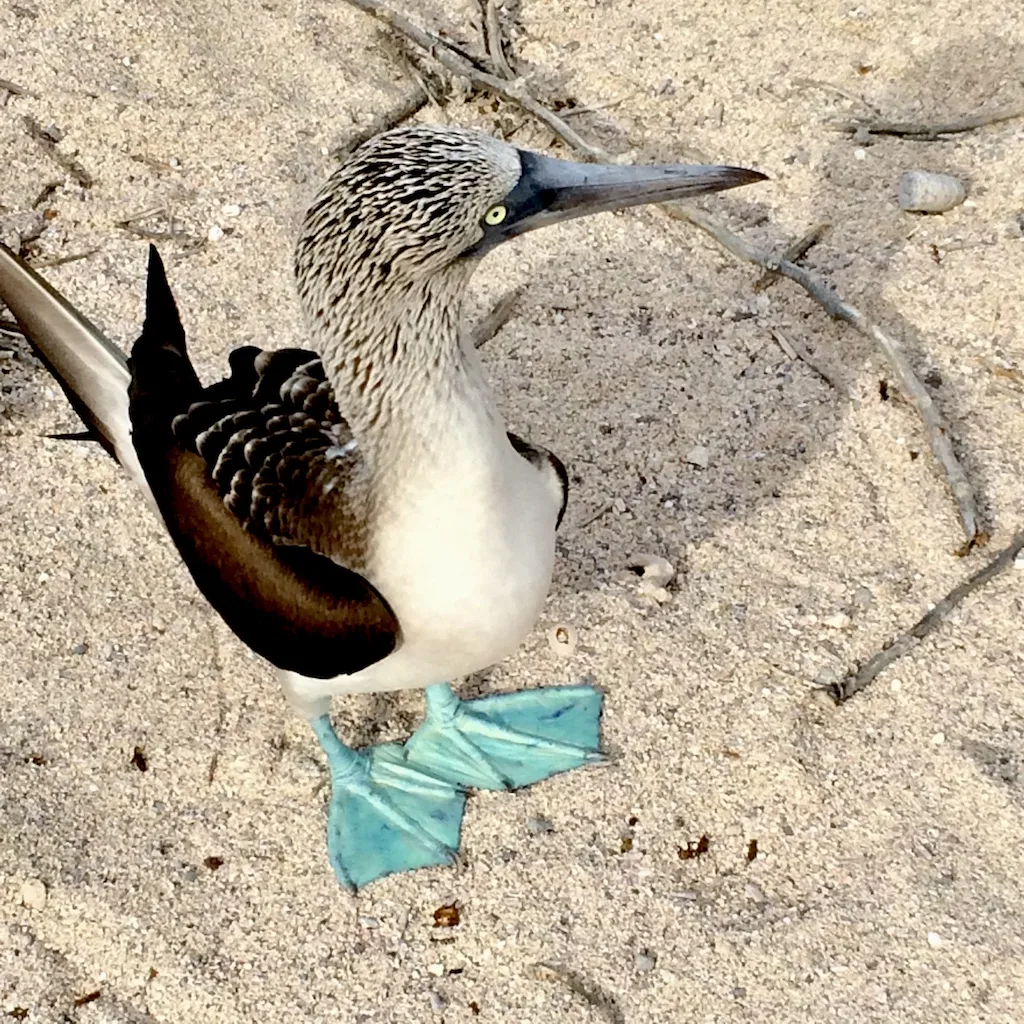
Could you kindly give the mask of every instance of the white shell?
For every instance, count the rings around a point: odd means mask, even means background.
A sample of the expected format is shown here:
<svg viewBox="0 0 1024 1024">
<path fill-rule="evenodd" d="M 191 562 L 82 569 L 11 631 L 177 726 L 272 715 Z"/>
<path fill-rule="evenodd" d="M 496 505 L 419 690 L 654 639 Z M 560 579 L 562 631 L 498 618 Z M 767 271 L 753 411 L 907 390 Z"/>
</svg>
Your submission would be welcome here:
<svg viewBox="0 0 1024 1024">
<path fill-rule="evenodd" d="M 641 570 L 642 581 L 651 585 L 656 588 L 665 588 L 675 576 L 675 568 L 665 557 L 648 553 L 640 553 L 635 555 L 627 561 L 627 567 L 634 570 Z"/>
<path fill-rule="evenodd" d="M 963 183 L 949 175 L 919 170 L 905 172 L 902 178 L 899 191 L 899 204 L 901 209 L 912 212 L 941 213 L 950 210 L 964 202 L 967 193 Z"/>
</svg>

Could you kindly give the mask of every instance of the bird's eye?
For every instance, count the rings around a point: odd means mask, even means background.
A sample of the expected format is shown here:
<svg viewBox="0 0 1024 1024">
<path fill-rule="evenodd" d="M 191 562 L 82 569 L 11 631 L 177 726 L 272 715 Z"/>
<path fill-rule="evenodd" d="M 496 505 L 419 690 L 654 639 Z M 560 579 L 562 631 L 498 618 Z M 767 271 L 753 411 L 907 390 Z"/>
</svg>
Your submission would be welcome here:
<svg viewBox="0 0 1024 1024">
<path fill-rule="evenodd" d="M 484 221 L 489 225 L 497 225 L 503 222 L 507 215 L 507 208 L 503 205 L 499 204 L 489 209 L 484 216 Z"/>
</svg>

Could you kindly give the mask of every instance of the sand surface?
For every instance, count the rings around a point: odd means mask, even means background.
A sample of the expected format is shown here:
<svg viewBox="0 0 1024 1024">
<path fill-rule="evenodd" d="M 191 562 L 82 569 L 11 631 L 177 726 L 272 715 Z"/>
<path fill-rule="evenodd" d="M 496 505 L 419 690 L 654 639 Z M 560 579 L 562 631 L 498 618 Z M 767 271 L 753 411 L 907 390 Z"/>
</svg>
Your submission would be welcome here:
<svg viewBox="0 0 1024 1024">
<path fill-rule="evenodd" d="M 310 731 L 289 713 L 270 668 L 246 652 L 201 598 L 141 498 L 98 449 L 43 438 L 78 426 L 62 395 L 20 340 L 0 337 L 0 1015 L 35 1022 L 735 1022 L 1021 1022 L 1024 1012 L 1024 570 L 1004 573 L 860 698 L 836 711 L 811 693 L 880 647 L 988 556 L 954 557 L 963 537 L 915 414 L 876 351 L 786 282 L 755 294 L 756 274 L 686 227 L 651 211 L 596 218 L 528 237 L 488 258 L 473 285 L 477 309 L 517 282 L 528 285 L 516 316 L 484 351 L 511 428 L 555 449 L 569 465 L 574 486 L 545 617 L 516 657 L 468 683 L 476 692 L 591 679 L 607 692 L 604 734 L 615 763 L 514 793 L 473 796 L 464 824 L 465 867 L 386 878 L 354 899 L 338 889 L 324 857 L 324 765 Z M 1024 121 L 1010 121 L 936 144 L 887 139 L 863 146 L 832 130 L 832 122 L 871 112 L 932 120 L 1024 102 L 1024 19 L 998 0 L 899 3 L 523 0 L 510 19 L 520 64 L 549 96 L 614 106 L 573 120 L 611 147 L 671 158 L 698 155 L 760 167 L 773 181 L 704 204 L 750 240 L 777 246 L 824 219 L 834 226 L 807 262 L 903 338 L 951 424 L 997 548 L 1024 522 Z M 4 0 L 0 7 L 0 76 L 28 89 L 0 106 L 0 229 L 31 226 L 33 202 L 51 181 L 38 259 L 97 251 L 46 274 L 113 338 L 127 346 L 140 326 L 145 244 L 115 222 L 153 206 L 170 211 L 189 240 L 162 246 L 201 372 L 211 379 L 235 344 L 304 344 L 289 268 L 296 218 L 333 164 L 327 153 L 413 88 L 367 18 L 339 3 Z M 420 694 L 337 701 L 337 727 L 354 742 L 408 735 L 422 711 Z M 940 217 L 912 217 L 896 208 L 898 179 L 912 167 L 952 172 L 969 183 L 969 203 Z M 516 108 L 460 99 L 421 115 L 504 131 L 519 145 L 552 145 Z M 642 595 L 625 565 L 637 551 L 666 556 L 680 571 L 667 605 Z M 85 189 L 25 130 L 25 116 L 64 134 L 57 148 L 93 177 Z M 476 5 L 427 3 L 434 22 L 471 44 Z M 842 377 L 836 391 L 777 345 L 772 329 L 803 344 Z M 547 632 L 558 623 L 578 631 L 570 658 L 553 652 Z M 434 928 L 435 908 L 458 902 L 459 926 Z M 707 853 L 687 860 L 678 852 L 707 835 Z"/>
</svg>

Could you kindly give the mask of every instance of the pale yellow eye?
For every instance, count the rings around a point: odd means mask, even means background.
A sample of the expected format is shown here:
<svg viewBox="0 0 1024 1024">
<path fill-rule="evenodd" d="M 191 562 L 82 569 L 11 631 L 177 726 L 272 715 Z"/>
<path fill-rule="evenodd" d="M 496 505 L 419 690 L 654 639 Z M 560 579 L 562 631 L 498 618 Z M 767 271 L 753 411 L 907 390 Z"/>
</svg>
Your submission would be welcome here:
<svg viewBox="0 0 1024 1024">
<path fill-rule="evenodd" d="M 507 215 L 507 208 L 503 205 L 499 204 L 491 208 L 485 213 L 484 218 L 485 222 L 489 225 L 497 225 L 503 222 Z"/>
</svg>

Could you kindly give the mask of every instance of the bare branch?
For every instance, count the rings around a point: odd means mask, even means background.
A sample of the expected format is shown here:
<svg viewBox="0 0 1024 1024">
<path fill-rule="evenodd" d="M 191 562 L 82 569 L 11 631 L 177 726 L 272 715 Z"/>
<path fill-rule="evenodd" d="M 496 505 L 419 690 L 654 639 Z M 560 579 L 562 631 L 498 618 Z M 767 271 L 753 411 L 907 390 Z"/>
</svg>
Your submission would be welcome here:
<svg viewBox="0 0 1024 1024">
<path fill-rule="evenodd" d="M 83 260 L 89 258 L 99 252 L 98 248 L 72 254 L 60 256 L 43 258 L 32 262 L 32 266 L 37 269 L 44 268 L 51 268 Z"/>
<path fill-rule="evenodd" d="M 509 291 L 501 297 L 473 329 L 470 336 L 473 347 L 479 348 L 491 340 L 511 317 L 516 303 L 525 289 L 524 284 Z"/>
<path fill-rule="evenodd" d="M 40 144 L 50 155 L 57 164 L 64 170 L 83 188 L 90 188 L 93 184 L 92 175 L 75 159 L 64 154 L 58 149 L 54 140 L 38 122 L 30 116 L 25 116 L 24 123 L 28 134 Z"/>
<path fill-rule="evenodd" d="M 965 133 L 989 125 L 1017 118 L 1024 117 L 1024 107 L 985 113 L 980 113 L 948 122 L 929 124 L 883 120 L 871 121 L 857 121 L 836 125 L 837 130 L 856 135 L 884 135 L 904 137 L 912 141 L 937 141 L 944 135 Z"/>
<path fill-rule="evenodd" d="M 488 53 L 493 70 L 502 78 L 511 81 L 515 80 L 515 75 L 507 60 L 504 50 L 501 27 L 496 0 L 480 0 L 480 4 L 484 18 L 485 40 Z"/>
<path fill-rule="evenodd" d="M 877 676 L 894 662 L 911 651 L 943 621 L 947 618 L 951 611 L 972 593 L 1013 564 L 1018 556 L 1024 549 L 1024 531 L 1020 531 L 1012 540 L 1009 545 L 970 578 L 954 588 L 911 628 L 874 656 L 858 670 L 849 674 L 841 681 L 827 688 L 827 692 L 837 704 L 844 702 L 870 684 Z"/>
<path fill-rule="evenodd" d="M 419 112 L 427 103 L 429 98 L 422 84 L 415 92 L 402 98 L 391 108 L 380 115 L 373 118 L 370 123 L 353 134 L 331 150 L 330 155 L 332 159 L 340 160 L 369 140 L 382 132 L 398 126 Z"/>
<path fill-rule="evenodd" d="M 796 263 L 814 246 L 818 243 L 831 226 L 826 221 L 816 225 L 786 248 L 781 256 L 781 260 Z M 767 289 L 779 279 L 778 272 L 769 270 L 762 274 L 753 285 L 753 290 L 758 293 Z"/>
<path fill-rule="evenodd" d="M 791 341 L 778 330 L 774 328 L 770 330 L 773 337 L 790 359 L 802 361 L 828 384 L 832 388 L 840 391 L 844 390 L 833 375 L 815 360 L 808 350 L 803 346 Z"/>
</svg>

